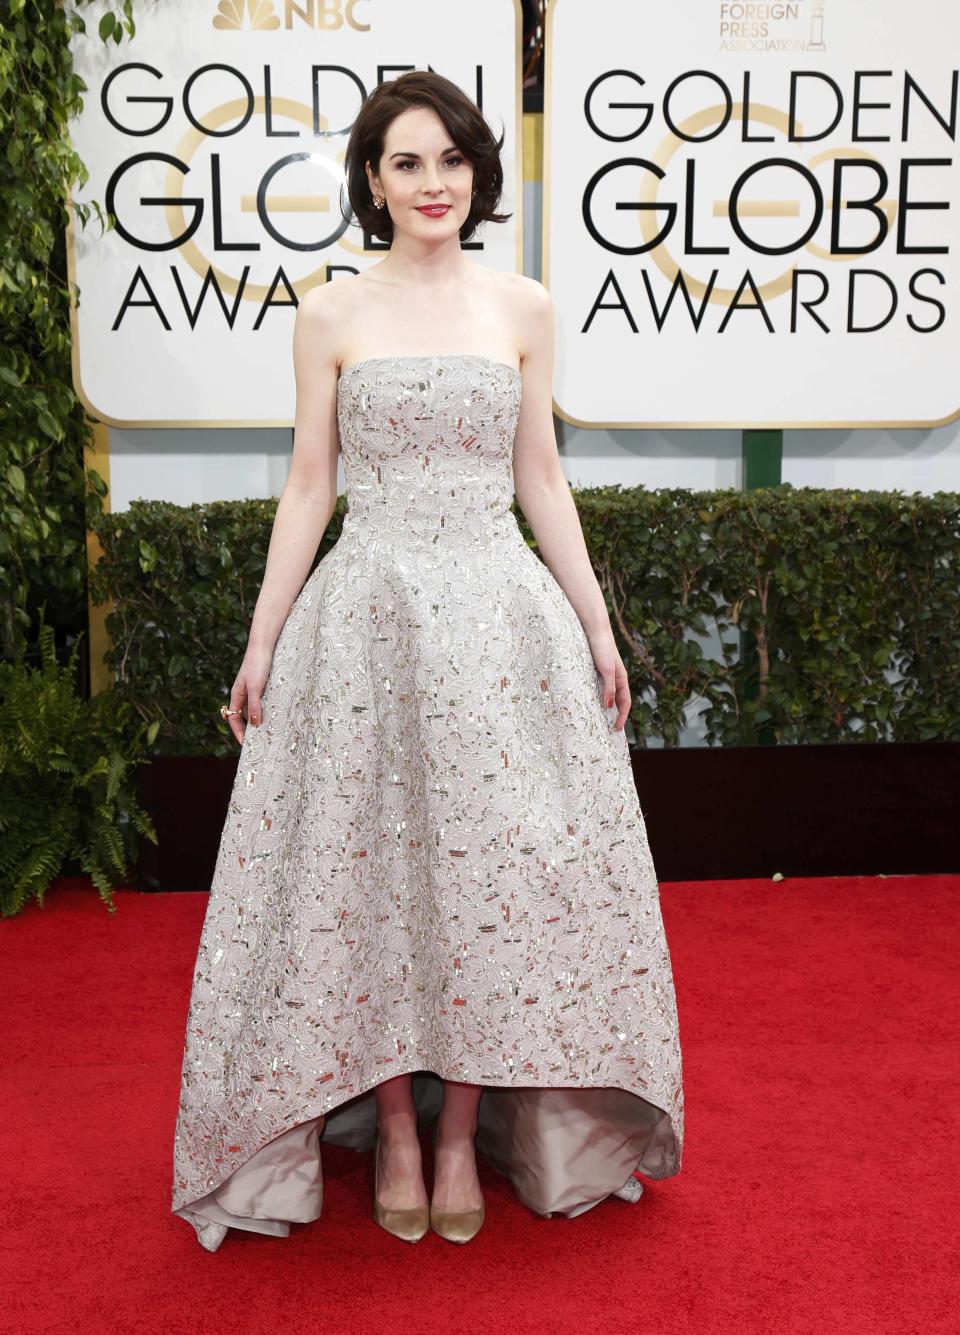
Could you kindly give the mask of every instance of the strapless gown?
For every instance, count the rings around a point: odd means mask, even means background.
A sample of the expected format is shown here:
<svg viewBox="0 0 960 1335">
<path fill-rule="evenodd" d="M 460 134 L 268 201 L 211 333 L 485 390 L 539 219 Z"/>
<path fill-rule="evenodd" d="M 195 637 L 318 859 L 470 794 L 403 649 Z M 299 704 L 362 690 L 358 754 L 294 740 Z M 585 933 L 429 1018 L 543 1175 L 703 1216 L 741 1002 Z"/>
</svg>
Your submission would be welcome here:
<svg viewBox="0 0 960 1335">
<path fill-rule="evenodd" d="M 339 538 L 308 577 L 281 630 L 262 697 L 263 722 L 246 729 L 204 920 L 189 1003 L 174 1150 L 173 1208 L 214 1251 L 230 1227 L 281 1236 L 322 1214 L 322 1145 L 374 1148 L 377 1084 L 411 1072 L 421 1133 L 436 1119 L 445 1080 L 481 1084 L 476 1148 L 537 1214 L 575 1216 L 614 1194 L 633 1200 L 643 1190 L 634 1172 L 659 1180 L 679 1172 L 683 1132 L 681 1057 L 673 977 L 654 870 L 623 731 L 612 730 L 585 632 L 561 586 L 525 541 L 513 513 L 512 452 L 522 393 L 520 371 L 485 355 L 379 356 L 346 366 L 339 378 L 337 412 L 349 503 Z"/>
</svg>

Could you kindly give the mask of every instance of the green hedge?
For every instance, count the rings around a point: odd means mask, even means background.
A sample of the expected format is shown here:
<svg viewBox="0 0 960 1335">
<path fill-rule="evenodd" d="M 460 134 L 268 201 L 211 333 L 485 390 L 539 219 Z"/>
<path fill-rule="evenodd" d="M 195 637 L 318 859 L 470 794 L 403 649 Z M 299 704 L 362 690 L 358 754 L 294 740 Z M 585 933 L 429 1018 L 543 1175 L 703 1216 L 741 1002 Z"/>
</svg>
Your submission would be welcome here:
<svg viewBox="0 0 960 1335">
<path fill-rule="evenodd" d="M 688 720 L 698 714 L 710 745 L 737 745 L 768 738 L 782 743 L 864 740 L 922 741 L 960 738 L 960 495 L 801 489 L 785 485 L 751 491 L 603 487 L 573 490 L 593 564 L 605 593 L 633 692 L 632 724 L 641 745 L 655 738 L 674 746 Z M 106 623 L 113 643 L 107 656 L 120 688 L 147 722 L 160 722 L 153 753 L 235 753 L 235 743 L 217 714 L 240 664 L 266 558 L 275 500 L 223 502 L 186 507 L 140 500 L 118 515 L 103 513 L 96 492 L 89 496 L 88 521 L 105 548 L 91 584 L 97 601 L 115 601 Z M 346 505 L 342 496 L 316 556 L 320 559 L 338 537 Z M 535 546 L 521 512 L 517 512 L 525 538 Z"/>
</svg>

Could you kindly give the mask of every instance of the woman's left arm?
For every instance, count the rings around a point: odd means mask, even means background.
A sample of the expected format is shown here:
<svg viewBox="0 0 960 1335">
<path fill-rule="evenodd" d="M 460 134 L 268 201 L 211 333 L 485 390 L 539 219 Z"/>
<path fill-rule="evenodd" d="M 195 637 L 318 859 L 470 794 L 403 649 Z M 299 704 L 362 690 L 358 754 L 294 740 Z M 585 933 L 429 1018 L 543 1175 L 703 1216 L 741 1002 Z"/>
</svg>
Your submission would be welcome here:
<svg viewBox="0 0 960 1335">
<path fill-rule="evenodd" d="M 631 699 L 627 675 L 615 641 L 605 601 L 590 560 L 575 504 L 558 455 L 553 412 L 552 384 L 554 341 L 553 303 L 549 291 L 536 280 L 526 278 L 517 283 L 518 325 L 523 331 L 524 345 L 522 359 L 523 393 L 513 453 L 514 488 L 517 501 L 533 533 L 544 561 L 570 601 L 585 630 L 597 670 L 602 678 L 602 697 L 605 708 L 617 703 L 618 711 L 613 727 L 622 730 L 629 713 Z"/>
</svg>

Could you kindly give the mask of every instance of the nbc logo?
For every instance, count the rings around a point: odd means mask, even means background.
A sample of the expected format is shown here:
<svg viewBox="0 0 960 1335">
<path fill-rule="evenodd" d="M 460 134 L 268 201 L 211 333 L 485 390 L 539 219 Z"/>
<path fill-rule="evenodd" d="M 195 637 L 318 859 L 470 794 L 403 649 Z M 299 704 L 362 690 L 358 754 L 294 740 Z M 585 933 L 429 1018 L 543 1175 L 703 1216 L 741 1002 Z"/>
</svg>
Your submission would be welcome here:
<svg viewBox="0 0 960 1335">
<path fill-rule="evenodd" d="M 219 0 L 217 13 L 212 20 L 214 28 L 222 30 L 237 30 L 246 27 L 262 31 L 279 29 L 281 22 L 275 12 L 272 0 Z"/>
</svg>

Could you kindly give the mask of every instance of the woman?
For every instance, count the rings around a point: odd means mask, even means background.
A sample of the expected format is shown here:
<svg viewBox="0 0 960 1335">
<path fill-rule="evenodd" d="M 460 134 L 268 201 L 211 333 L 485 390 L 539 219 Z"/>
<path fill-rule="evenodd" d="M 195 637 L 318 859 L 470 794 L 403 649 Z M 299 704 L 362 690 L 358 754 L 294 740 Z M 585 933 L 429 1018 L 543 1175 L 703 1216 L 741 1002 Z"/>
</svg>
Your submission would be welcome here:
<svg viewBox="0 0 960 1335">
<path fill-rule="evenodd" d="M 499 143 L 473 102 L 441 75 L 409 71 L 366 99 L 350 137 L 345 166 L 352 209 L 368 231 L 391 244 L 387 256 L 357 277 L 311 290 L 300 303 L 294 334 L 297 404 L 292 469 L 280 500 L 246 654 L 224 711 L 242 748 L 199 949 L 186 1037 L 175 1149 L 174 1209 L 213 1251 L 231 1226 L 278 1235 L 321 1214 L 320 1141 L 375 1149 L 373 1215 L 388 1233 L 415 1242 L 429 1227 L 452 1242 L 472 1239 L 485 1218 L 474 1150 L 510 1178 L 520 1199 L 540 1214 L 576 1215 L 614 1193 L 635 1200 L 641 1189 L 633 1170 L 661 1179 L 680 1171 L 683 1103 L 675 996 L 655 877 L 623 732 L 630 705 L 628 682 L 557 453 L 552 414 L 553 321 L 549 293 L 536 281 L 483 268 L 460 249 L 481 223 L 502 221 Z M 304 582 L 335 504 L 338 445 L 344 456 L 349 507 L 340 538 Z M 424 1188 L 419 1130 L 435 1127 L 433 1197 Z M 530 551 L 510 510 L 514 489 L 544 559 Z"/>
</svg>

